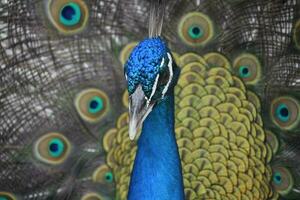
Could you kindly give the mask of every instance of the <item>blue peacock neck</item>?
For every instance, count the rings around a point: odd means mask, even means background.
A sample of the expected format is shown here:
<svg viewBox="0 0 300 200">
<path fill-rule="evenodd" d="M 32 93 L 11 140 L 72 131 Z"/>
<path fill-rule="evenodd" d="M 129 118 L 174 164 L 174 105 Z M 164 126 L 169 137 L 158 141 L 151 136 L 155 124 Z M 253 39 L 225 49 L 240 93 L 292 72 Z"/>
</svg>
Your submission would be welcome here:
<svg viewBox="0 0 300 200">
<path fill-rule="evenodd" d="M 180 159 L 174 131 L 174 96 L 172 92 L 172 95 L 168 95 L 155 106 L 144 122 L 141 135 L 138 141 L 138 148 L 132 173 L 128 196 L 128 200 L 184 200 L 184 190 L 182 176 Z"/>
</svg>

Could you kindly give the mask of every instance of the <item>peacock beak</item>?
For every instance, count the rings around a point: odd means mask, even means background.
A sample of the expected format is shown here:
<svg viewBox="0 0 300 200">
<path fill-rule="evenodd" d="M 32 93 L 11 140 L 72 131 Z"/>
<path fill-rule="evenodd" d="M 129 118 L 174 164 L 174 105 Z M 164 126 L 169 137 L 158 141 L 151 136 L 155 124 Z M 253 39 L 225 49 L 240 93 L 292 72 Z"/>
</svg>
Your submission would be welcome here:
<svg viewBox="0 0 300 200">
<path fill-rule="evenodd" d="M 129 96 L 129 137 L 132 141 L 135 137 L 139 129 L 142 126 L 143 122 L 151 111 L 152 111 L 153 105 L 153 104 L 147 102 L 147 100 L 146 96 L 145 96 L 141 86 L 138 86 L 135 91 L 134 93 Z"/>
</svg>

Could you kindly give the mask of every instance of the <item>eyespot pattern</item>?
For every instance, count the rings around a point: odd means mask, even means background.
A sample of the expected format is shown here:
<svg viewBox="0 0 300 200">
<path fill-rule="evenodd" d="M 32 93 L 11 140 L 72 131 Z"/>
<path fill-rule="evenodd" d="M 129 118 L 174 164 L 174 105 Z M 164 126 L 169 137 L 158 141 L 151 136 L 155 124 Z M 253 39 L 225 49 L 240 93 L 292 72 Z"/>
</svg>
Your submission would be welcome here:
<svg viewBox="0 0 300 200">
<path fill-rule="evenodd" d="M 285 96 L 274 99 L 271 104 L 271 113 L 270 113 L 272 121 L 280 128 L 283 129 L 292 129 L 296 127 L 299 123 L 300 119 L 299 114 L 300 107 L 299 109 L 299 102 L 294 98 L 286 96 Z"/>
<path fill-rule="evenodd" d="M 111 183 L 114 181 L 114 177 L 112 172 L 107 165 L 103 165 L 98 168 L 97 168 L 93 174 L 93 180 L 94 182 Z"/>
<path fill-rule="evenodd" d="M 233 66 L 239 77 L 247 84 L 255 84 L 260 80 L 261 76 L 261 65 L 258 59 L 254 55 L 250 54 L 242 54 L 235 59 L 233 63 Z"/>
<path fill-rule="evenodd" d="M 64 34 L 75 34 L 81 31 L 86 27 L 89 15 L 88 7 L 87 6 L 84 0 L 49 0 L 48 6 L 47 9 L 48 16 L 50 20 L 56 29 L 60 32 Z"/>
<path fill-rule="evenodd" d="M 59 18 L 60 23 L 66 26 L 73 26 L 79 23 L 82 15 L 81 16 L 81 11 L 79 5 L 75 3 L 71 2 L 72 3 L 67 3 L 67 4 L 63 6 L 59 14 L 60 15 Z"/>
<path fill-rule="evenodd" d="M 239 74 L 241 78 L 249 78 L 251 75 L 251 73 L 248 66 L 240 66 L 239 70 Z"/>
<path fill-rule="evenodd" d="M 184 42 L 188 45 L 193 46 L 202 46 L 208 43 L 212 39 L 214 35 L 213 24 L 210 18 L 206 15 L 200 12 L 192 12 L 187 14 L 181 19 L 179 23 L 178 30 L 179 35 L 183 42 Z"/>
<path fill-rule="evenodd" d="M 60 164 L 65 161 L 69 154 L 70 153 L 71 145 L 67 138 L 63 135 L 59 133 L 48 133 L 43 136 L 37 140 L 34 146 L 34 153 L 37 158 L 41 161 L 48 164 Z"/>
<path fill-rule="evenodd" d="M 274 170 L 273 171 L 272 184 L 275 189 L 278 193 L 282 195 L 286 195 L 290 193 L 294 185 L 294 180 L 290 170 L 284 167 L 276 167 L 272 169 Z"/>
<path fill-rule="evenodd" d="M 109 101 L 107 95 L 102 91 L 101 90 L 92 88 L 93 89 L 88 89 L 84 90 L 77 95 L 75 99 L 75 104 L 77 111 L 82 118 L 87 121 L 91 123 L 98 122 L 103 117 L 107 114 L 108 109 L 109 105 Z"/>
<path fill-rule="evenodd" d="M 195 25 L 193 26 L 191 26 L 188 30 L 188 35 L 193 39 L 198 39 L 202 37 L 203 37 L 204 33 L 204 32 L 201 26 Z"/>
</svg>

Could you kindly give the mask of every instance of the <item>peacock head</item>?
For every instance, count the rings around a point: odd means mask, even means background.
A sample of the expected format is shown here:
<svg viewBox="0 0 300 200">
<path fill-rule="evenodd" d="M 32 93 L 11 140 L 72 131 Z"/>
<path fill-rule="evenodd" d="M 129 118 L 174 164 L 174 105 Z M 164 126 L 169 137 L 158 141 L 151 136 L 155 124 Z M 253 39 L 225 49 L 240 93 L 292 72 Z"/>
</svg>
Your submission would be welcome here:
<svg viewBox="0 0 300 200">
<path fill-rule="evenodd" d="M 156 104 L 172 91 L 177 81 L 180 71 L 179 69 L 173 60 L 172 56 L 165 42 L 159 37 L 148 38 L 139 43 L 133 50 L 125 65 L 125 76 L 128 83 L 129 101 L 129 114 L 130 118 L 129 129 L 129 133 L 130 139 L 134 139 L 135 136 L 138 129 Z"/>
</svg>

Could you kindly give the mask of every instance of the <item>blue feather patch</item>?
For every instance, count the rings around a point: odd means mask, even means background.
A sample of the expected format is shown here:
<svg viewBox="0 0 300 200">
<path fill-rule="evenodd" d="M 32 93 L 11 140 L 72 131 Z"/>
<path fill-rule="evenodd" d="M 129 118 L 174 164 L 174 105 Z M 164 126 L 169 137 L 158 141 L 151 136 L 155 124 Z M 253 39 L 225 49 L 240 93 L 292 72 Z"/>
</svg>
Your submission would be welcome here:
<svg viewBox="0 0 300 200">
<path fill-rule="evenodd" d="M 134 49 L 131 54 L 125 65 L 125 72 L 127 76 L 128 84 L 128 90 L 129 94 L 133 93 L 138 85 L 141 84 L 144 92 L 147 97 L 149 97 L 156 77 L 159 73 L 161 71 L 166 67 L 167 59 L 167 54 L 169 50 L 166 45 L 166 44 L 161 38 L 157 37 L 158 38 L 148 38 L 139 43 Z M 165 59 L 165 63 L 162 67 L 161 64 L 163 59 Z"/>
</svg>

